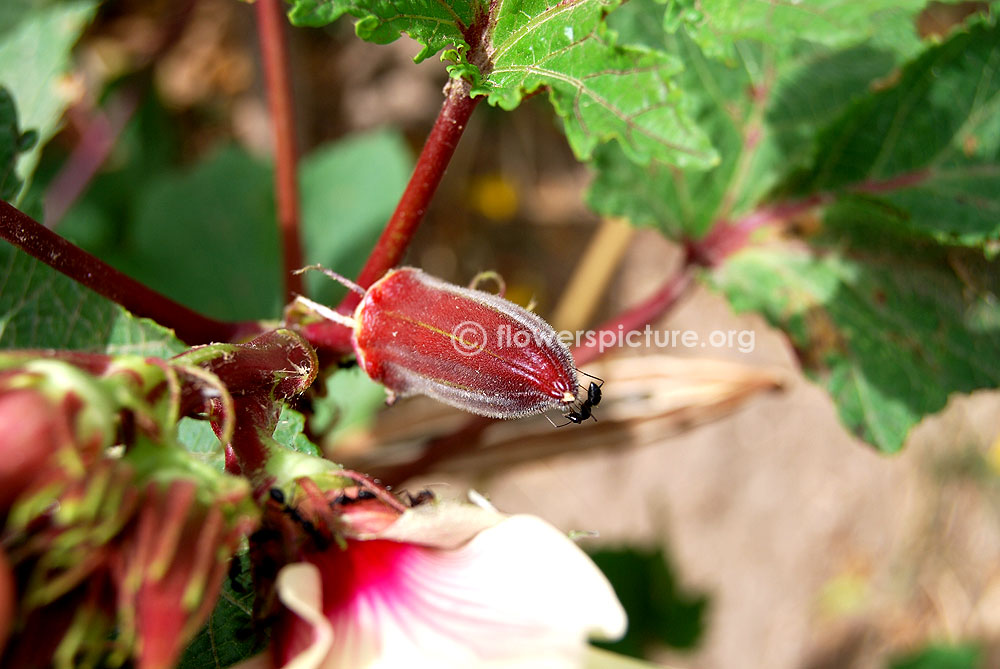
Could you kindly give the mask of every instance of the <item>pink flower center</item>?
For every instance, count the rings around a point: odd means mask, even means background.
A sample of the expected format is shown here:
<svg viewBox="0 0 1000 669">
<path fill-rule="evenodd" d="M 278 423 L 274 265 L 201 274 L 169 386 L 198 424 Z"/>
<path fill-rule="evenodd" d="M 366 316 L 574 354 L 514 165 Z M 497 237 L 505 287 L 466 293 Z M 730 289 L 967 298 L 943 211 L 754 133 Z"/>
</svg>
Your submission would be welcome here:
<svg viewBox="0 0 1000 669">
<path fill-rule="evenodd" d="M 384 540 L 359 541 L 348 539 L 346 551 L 332 548 L 322 553 L 306 558 L 319 568 L 323 578 L 323 609 L 328 618 L 349 612 L 358 599 L 376 598 L 389 600 L 404 596 L 407 588 L 400 580 L 400 568 L 408 555 L 419 548 L 413 545 Z"/>
</svg>

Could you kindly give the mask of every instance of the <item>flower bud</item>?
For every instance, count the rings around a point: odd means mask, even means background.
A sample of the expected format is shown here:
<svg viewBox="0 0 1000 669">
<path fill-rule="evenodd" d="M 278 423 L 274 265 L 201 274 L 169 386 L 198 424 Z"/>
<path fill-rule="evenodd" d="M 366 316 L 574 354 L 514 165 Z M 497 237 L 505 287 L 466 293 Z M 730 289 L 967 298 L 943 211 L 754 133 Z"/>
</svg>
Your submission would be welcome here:
<svg viewBox="0 0 1000 669">
<path fill-rule="evenodd" d="M 447 283 L 412 267 L 392 270 L 366 291 L 354 314 L 353 343 L 360 367 L 371 377 L 396 395 L 424 394 L 470 412 L 494 418 L 517 418 L 554 408 L 563 409 L 576 399 L 577 377 L 572 357 L 551 326 L 538 316 L 499 296 Z"/>
<path fill-rule="evenodd" d="M 71 442 L 70 419 L 37 390 L 17 389 L 0 393 L 0 431 L 4 436 L 0 443 L 0 510 L 7 509 L 30 484 L 49 456 L 61 446 Z"/>
</svg>

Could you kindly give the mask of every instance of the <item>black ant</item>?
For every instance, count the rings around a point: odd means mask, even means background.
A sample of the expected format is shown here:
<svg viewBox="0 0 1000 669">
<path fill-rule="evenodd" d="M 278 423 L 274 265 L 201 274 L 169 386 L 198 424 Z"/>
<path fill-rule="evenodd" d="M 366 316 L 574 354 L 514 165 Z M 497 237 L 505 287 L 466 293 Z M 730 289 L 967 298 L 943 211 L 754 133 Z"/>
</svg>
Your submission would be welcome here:
<svg viewBox="0 0 1000 669">
<path fill-rule="evenodd" d="M 299 525 L 321 550 L 329 543 L 327 538 L 321 533 L 317 527 L 303 517 L 298 510 L 290 505 L 286 504 L 286 498 L 284 492 L 277 487 L 273 487 L 269 489 L 269 497 L 280 506 L 283 513 L 287 515 L 292 521 Z"/>
<path fill-rule="evenodd" d="M 233 592 L 239 595 L 248 593 L 247 589 L 239 580 L 243 573 L 243 568 L 241 559 L 238 553 L 231 558 L 228 570 L 228 577 L 230 581 L 230 585 Z"/>
<path fill-rule="evenodd" d="M 333 501 L 331 506 L 344 506 L 361 501 L 377 499 L 376 494 L 370 490 L 362 488 L 359 488 L 357 492 L 353 497 L 345 493 L 339 494 Z"/>
<path fill-rule="evenodd" d="M 436 497 L 434 493 L 428 489 L 423 489 L 416 493 L 415 495 L 407 491 L 399 493 L 400 497 L 405 496 L 403 500 L 406 505 L 411 508 L 435 501 Z"/>
<path fill-rule="evenodd" d="M 603 386 L 604 380 L 585 373 L 581 372 L 583 374 L 597 380 L 601 383 L 590 382 L 587 392 L 587 399 L 580 404 L 579 410 L 571 411 L 563 417 L 569 421 L 556 427 L 562 427 L 571 423 L 576 424 L 581 424 L 585 421 L 590 418 L 597 420 L 592 413 L 592 409 L 601 403 L 602 395 L 601 387 Z"/>
</svg>

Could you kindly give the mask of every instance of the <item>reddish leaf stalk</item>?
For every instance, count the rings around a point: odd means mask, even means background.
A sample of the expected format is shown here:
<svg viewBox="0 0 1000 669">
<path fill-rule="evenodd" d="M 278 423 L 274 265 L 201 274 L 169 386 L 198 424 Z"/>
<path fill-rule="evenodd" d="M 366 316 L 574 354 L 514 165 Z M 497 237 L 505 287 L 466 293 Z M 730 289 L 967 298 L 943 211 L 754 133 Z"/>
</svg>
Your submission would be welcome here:
<svg viewBox="0 0 1000 669">
<path fill-rule="evenodd" d="M 280 0 L 257 0 L 256 7 L 259 40 L 275 145 L 275 186 L 279 232 L 282 240 L 286 303 L 291 301 L 298 294 L 302 294 L 302 277 L 293 272 L 304 265 L 300 234 L 300 212 L 297 176 L 297 152 L 285 23 Z"/>
<path fill-rule="evenodd" d="M 710 232 L 701 240 L 689 242 L 686 249 L 689 261 L 694 264 L 706 267 L 712 267 L 720 264 L 729 256 L 745 246 L 753 232 L 767 225 L 793 218 L 829 201 L 832 197 L 827 194 L 817 193 L 807 198 L 765 205 L 734 221 L 717 221 Z"/>
<path fill-rule="evenodd" d="M 471 116 L 474 109 L 482 98 L 469 97 L 470 85 L 466 80 L 451 79 L 445 89 L 446 97 L 435 123 L 422 150 L 410 180 L 395 210 L 357 279 L 359 285 L 366 288 L 382 277 L 386 272 L 400 263 L 425 214 Z M 359 301 L 357 294 L 349 293 L 341 304 L 341 308 L 353 308 Z"/>
<path fill-rule="evenodd" d="M 88 114 L 78 143 L 48 188 L 44 200 L 44 224 L 54 230 L 71 206 L 82 194 L 109 156 L 120 134 L 137 109 L 140 95 L 136 86 L 125 89 L 111 98 L 107 105 L 107 112 L 97 109 Z"/>
<path fill-rule="evenodd" d="M 48 229 L 8 203 L 0 201 L 0 237 L 75 281 L 123 307 L 134 315 L 149 318 L 166 327 L 174 329 L 177 337 L 189 344 L 229 341 L 260 329 L 255 323 L 232 323 L 215 320 L 190 309 L 151 289 L 122 273 Z"/>
<path fill-rule="evenodd" d="M 600 356 L 600 332 L 628 332 L 637 331 L 661 316 L 674 306 L 687 291 L 693 281 L 693 266 L 687 263 L 683 268 L 669 279 L 663 286 L 647 299 L 616 317 L 600 325 L 597 329 L 598 335 L 591 345 L 582 345 L 572 350 L 575 362 L 578 366 L 587 364 Z"/>
<path fill-rule="evenodd" d="M 480 99 L 469 97 L 470 83 L 452 78 L 446 86 L 444 103 L 418 159 L 412 175 L 396 208 L 358 277 L 357 284 L 367 289 L 388 271 L 400 263 L 425 214 L 471 116 Z M 351 354 L 351 330 L 330 320 L 301 327 L 300 331 L 310 344 L 323 352 L 342 356 Z M 359 302 L 359 295 L 349 292 L 337 309 L 342 313 L 350 313 Z"/>
</svg>

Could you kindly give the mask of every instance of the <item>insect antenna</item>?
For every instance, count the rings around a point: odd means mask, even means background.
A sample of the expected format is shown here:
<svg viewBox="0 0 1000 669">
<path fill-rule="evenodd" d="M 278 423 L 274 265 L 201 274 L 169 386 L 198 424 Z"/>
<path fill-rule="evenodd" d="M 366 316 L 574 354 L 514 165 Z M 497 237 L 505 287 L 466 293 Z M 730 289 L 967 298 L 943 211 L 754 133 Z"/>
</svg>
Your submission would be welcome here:
<svg viewBox="0 0 1000 669">
<path fill-rule="evenodd" d="M 365 294 L 366 290 L 356 283 L 337 273 L 325 268 L 318 264 L 314 264 L 293 271 L 293 274 L 300 275 L 308 271 L 318 271 L 352 291 L 361 295 Z"/>
</svg>

